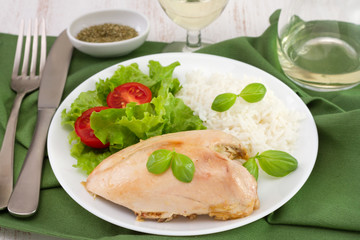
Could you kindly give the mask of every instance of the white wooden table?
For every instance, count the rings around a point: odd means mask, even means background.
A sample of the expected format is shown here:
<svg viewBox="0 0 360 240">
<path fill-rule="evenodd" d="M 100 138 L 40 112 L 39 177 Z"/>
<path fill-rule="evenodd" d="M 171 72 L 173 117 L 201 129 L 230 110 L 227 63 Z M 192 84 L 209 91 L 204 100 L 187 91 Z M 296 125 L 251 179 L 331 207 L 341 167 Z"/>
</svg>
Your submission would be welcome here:
<svg viewBox="0 0 360 240">
<path fill-rule="evenodd" d="M 165 42 L 182 41 L 185 39 L 185 30 L 173 23 L 165 14 L 156 0 L 52 0 L 0 0 L 1 5 L 0 12 L 0 32 L 5 33 L 17 34 L 19 24 L 21 19 L 28 19 L 37 17 L 46 19 L 47 31 L 47 35 L 56 36 L 69 25 L 72 20 L 83 14 L 100 9 L 107 9 L 122 8 L 136 10 L 142 13 L 148 17 L 151 23 L 151 28 L 148 41 L 161 41 Z M 290 0 L 229 0 L 229 3 L 220 17 L 202 31 L 202 38 L 212 42 L 217 42 L 236 37 L 243 36 L 259 36 L 269 25 L 269 17 L 276 9 L 283 8 Z M 28 233 L 15 230 L 5 229 L 0 227 L 0 240 L 8 240 L 12 239 L 23 240 L 32 240 L 59 239 L 53 237 L 43 236 L 36 234 Z"/>
</svg>

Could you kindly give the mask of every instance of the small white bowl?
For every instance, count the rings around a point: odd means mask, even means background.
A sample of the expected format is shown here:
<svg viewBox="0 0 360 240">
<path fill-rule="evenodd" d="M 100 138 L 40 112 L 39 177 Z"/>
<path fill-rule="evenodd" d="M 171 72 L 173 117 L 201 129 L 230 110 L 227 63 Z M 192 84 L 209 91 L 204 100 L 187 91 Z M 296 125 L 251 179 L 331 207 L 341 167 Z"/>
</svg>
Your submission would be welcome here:
<svg viewBox="0 0 360 240">
<path fill-rule="evenodd" d="M 126 55 L 142 45 L 145 41 L 149 33 L 150 29 L 149 21 L 146 16 L 135 11 L 123 9 L 115 9 L 113 10 L 105 10 L 88 13 L 74 20 L 67 29 L 67 35 L 75 48 L 82 52 L 95 57 L 113 57 Z M 106 23 L 110 23 L 130 26 L 138 32 L 138 36 L 130 39 L 120 41 L 103 43 L 92 43 L 78 40 L 76 37 L 79 32 L 85 28 L 96 25 L 100 25 Z"/>
</svg>

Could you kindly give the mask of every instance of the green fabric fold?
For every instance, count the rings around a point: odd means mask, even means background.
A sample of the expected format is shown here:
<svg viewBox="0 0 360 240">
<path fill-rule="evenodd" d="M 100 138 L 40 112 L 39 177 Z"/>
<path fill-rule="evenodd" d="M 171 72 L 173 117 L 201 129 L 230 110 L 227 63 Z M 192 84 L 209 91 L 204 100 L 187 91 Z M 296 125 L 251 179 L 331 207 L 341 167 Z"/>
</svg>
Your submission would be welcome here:
<svg viewBox="0 0 360 240">
<path fill-rule="evenodd" d="M 200 50 L 199 52 L 223 56 L 247 63 L 268 72 L 286 84 L 297 93 L 307 105 L 314 117 L 319 135 L 319 152 L 315 166 L 308 180 L 299 192 L 283 206 L 269 215 L 251 224 L 221 233 L 192 237 L 192 239 L 337 239 L 360 239 L 360 186 L 360 86 L 344 91 L 325 93 L 306 90 L 291 82 L 283 73 L 277 59 L 276 46 L 277 23 L 279 10 L 270 17 L 270 26 L 260 37 L 240 37 L 221 42 Z M 137 232 L 116 226 L 100 219 L 88 212 L 71 199 L 60 186 L 53 173 L 46 154 L 44 162 L 39 209 L 34 216 L 24 219 L 13 218 L 6 210 L 0 211 L 0 227 L 9 228 L 72 239 L 186 239 L 181 237 L 156 236 Z M 147 42 L 138 49 L 124 57 L 104 59 L 93 58 L 75 50 L 73 56 L 64 92 L 63 99 L 75 88 L 90 76 L 108 67 L 125 60 L 137 57 L 161 52 L 166 43 L 154 42 Z M 17 36 L 0 33 L 0 102 L 0 143 L 2 140 L 15 95 L 9 88 Z M 37 116 L 37 100 L 38 90 L 25 97 L 20 112 L 15 148 L 14 178 L 17 178 L 30 143 Z M 54 42 L 55 37 L 48 37 L 48 47 Z"/>
</svg>

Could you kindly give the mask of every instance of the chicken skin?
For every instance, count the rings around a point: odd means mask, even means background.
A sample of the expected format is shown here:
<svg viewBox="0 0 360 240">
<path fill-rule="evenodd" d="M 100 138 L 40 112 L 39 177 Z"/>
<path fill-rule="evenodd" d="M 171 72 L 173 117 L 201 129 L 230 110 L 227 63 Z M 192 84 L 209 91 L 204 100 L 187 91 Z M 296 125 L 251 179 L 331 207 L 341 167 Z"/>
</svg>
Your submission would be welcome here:
<svg viewBox="0 0 360 240">
<path fill-rule="evenodd" d="M 117 152 L 101 162 L 88 177 L 85 186 L 89 192 L 132 210 L 137 215 L 137 219 L 155 219 L 159 221 L 168 221 L 179 215 L 192 218 L 198 215 L 206 214 L 218 220 L 234 219 L 248 216 L 259 207 L 259 201 L 257 193 L 257 183 L 254 177 L 242 166 L 241 162 L 233 159 L 249 159 L 246 150 L 241 147 L 240 140 L 229 134 L 216 130 L 195 130 L 168 134 L 151 138 Z M 146 167 L 147 159 L 157 149 L 168 149 L 185 155 L 193 160 L 195 167 L 194 177 L 190 183 L 185 183 L 176 179 L 170 169 L 159 175 L 148 172 Z"/>
</svg>

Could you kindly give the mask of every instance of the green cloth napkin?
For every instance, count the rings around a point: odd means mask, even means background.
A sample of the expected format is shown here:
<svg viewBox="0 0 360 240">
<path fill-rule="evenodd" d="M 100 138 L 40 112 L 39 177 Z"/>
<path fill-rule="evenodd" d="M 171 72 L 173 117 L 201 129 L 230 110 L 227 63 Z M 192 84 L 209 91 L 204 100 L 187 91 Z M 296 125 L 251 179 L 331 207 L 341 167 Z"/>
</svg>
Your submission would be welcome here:
<svg viewBox="0 0 360 240">
<path fill-rule="evenodd" d="M 299 192 L 281 208 L 256 222 L 228 231 L 209 235 L 192 237 L 192 239 L 353 239 L 360 239 L 360 86 L 345 91 L 326 93 L 321 93 L 302 89 L 287 79 L 280 68 L 276 52 L 276 38 L 278 11 L 270 19 L 271 26 L 259 38 L 241 37 L 229 40 L 205 48 L 198 52 L 223 56 L 253 65 L 273 75 L 285 83 L 296 92 L 307 105 L 315 118 L 319 135 L 319 151 L 317 161 L 309 179 Z M 51 169 L 48 159 L 45 157 L 42 178 L 40 202 L 38 212 L 30 218 L 20 219 L 12 217 L 6 210 L 0 211 L 0 226 L 3 227 L 72 239 L 183 239 L 183 237 L 174 237 L 158 236 L 141 233 L 119 227 L 104 221 L 89 213 L 70 198 L 60 186 Z M 157 42 L 146 42 L 143 46 L 125 57 L 106 59 L 93 58 L 75 50 L 73 56 L 63 97 L 64 98 L 76 87 L 87 78 L 109 66 L 125 60 L 150 54 L 160 53 L 166 44 Z M 9 88 L 17 36 L 0 33 L 0 102 L 0 142 L 2 142 L 6 125 L 15 95 Z M 14 173 L 17 178 L 31 140 L 37 116 L 37 90 L 25 97 L 21 108 L 16 136 Z M 52 44 L 55 38 L 48 37 L 48 47 Z"/>
</svg>

